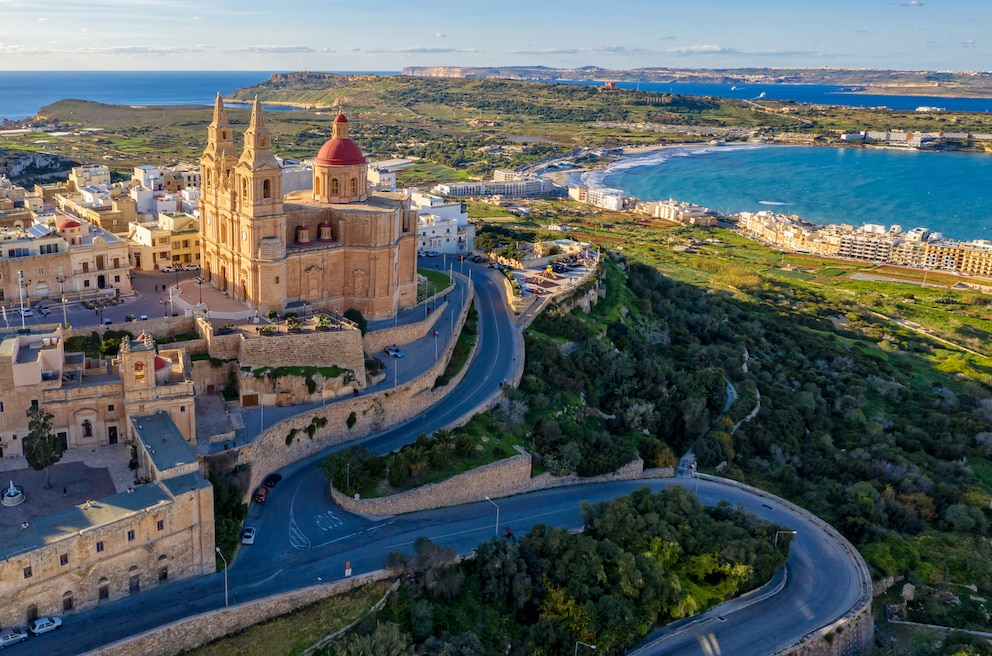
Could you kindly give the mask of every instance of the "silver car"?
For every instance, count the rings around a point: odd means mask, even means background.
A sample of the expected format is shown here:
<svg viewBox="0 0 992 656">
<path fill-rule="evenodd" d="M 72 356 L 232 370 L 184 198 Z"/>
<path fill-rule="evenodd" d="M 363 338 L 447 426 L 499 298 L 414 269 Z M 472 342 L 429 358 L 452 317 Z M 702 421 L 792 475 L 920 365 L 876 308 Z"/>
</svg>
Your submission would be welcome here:
<svg viewBox="0 0 992 656">
<path fill-rule="evenodd" d="M 16 628 L 12 628 L 0 633 L 0 650 L 7 646 L 21 642 L 28 638 L 28 634 L 24 629 Z"/>
<path fill-rule="evenodd" d="M 35 635 L 40 635 L 58 629 L 62 624 L 61 618 L 57 617 L 40 617 L 30 622 L 28 627 L 31 633 Z"/>
</svg>

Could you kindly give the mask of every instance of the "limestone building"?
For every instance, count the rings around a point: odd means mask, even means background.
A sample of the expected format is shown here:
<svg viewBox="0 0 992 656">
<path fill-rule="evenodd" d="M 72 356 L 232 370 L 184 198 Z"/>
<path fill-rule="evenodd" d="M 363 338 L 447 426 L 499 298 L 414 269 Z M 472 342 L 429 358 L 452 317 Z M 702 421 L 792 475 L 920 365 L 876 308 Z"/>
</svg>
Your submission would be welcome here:
<svg viewBox="0 0 992 656">
<path fill-rule="evenodd" d="M 348 121 L 342 113 L 334 120 L 332 138 L 323 145 L 314 159 L 312 188 L 283 194 L 281 168 L 272 149 L 270 130 L 266 127 L 260 104 L 256 98 L 240 157 L 237 153 L 220 95 L 208 131 L 208 142 L 201 159 L 200 227 L 203 276 L 215 287 L 260 312 L 281 311 L 290 305 L 305 305 L 338 313 L 354 307 L 370 319 L 387 318 L 416 303 L 416 216 L 405 193 L 368 192 L 366 160 L 359 147 L 348 137 Z"/>
<path fill-rule="evenodd" d="M 203 575 L 215 571 L 215 541 L 212 486 L 199 471 L 198 459 L 166 412 L 128 416 L 128 431 L 140 463 L 139 473 L 151 482 L 44 516 L 34 516 L 19 526 L 0 526 L 0 625 L 23 625 L 40 615 L 62 615 L 139 593 L 143 589 L 164 585 L 169 581 Z M 23 506 L 33 503 L 29 497 Z"/>
</svg>

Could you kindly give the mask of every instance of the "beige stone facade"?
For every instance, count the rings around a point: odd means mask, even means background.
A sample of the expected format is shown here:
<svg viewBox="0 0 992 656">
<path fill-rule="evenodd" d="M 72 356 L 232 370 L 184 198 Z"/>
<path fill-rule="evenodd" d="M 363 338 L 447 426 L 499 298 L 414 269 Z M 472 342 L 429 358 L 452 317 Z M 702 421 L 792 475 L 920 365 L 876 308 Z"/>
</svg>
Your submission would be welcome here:
<svg viewBox="0 0 992 656">
<path fill-rule="evenodd" d="M 200 198 L 201 240 L 203 276 L 217 288 L 260 312 L 285 310 L 287 306 L 298 304 L 339 313 L 354 307 L 370 319 L 387 318 L 416 304 L 416 216 L 405 193 L 368 193 L 366 162 L 359 148 L 348 138 L 346 118 L 339 116 L 334 125 L 334 134 L 315 157 L 313 189 L 282 195 L 282 173 L 271 147 L 270 134 L 264 123 L 260 104 L 256 101 L 240 158 L 236 153 L 232 133 L 219 95 L 206 147 L 201 159 L 202 194 Z"/>
<path fill-rule="evenodd" d="M 165 411 L 131 418 L 127 429 L 136 447 L 142 474 L 153 482 L 133 487 L 120 493 L 0 530 L 0 626 L 21 625 L 40 615 L 59 615 L 109 602 L 173 580 L 206 574 L 215 570 L 214 547 L 213 487 L 200 473 L 196 457 Z"/>
</svg>

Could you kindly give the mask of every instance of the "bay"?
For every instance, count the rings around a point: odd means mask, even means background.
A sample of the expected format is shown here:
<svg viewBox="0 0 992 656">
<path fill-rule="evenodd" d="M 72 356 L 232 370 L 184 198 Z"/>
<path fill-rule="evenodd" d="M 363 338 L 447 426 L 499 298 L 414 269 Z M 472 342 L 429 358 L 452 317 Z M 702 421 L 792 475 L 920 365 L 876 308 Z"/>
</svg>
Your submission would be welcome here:
<svg viewBox="0 0 992 656">
<path fill-rule="evenodd" d="M 764 145 L 674 147 L 623 158 L 603 170 L 582 173 L 581 181 L 585 186 L 614 188 L 644 200 L 674 199 L 696 203 L 727 214 L 763 210 L 795 215 L 817 224 L 900 224 L 905 231 L 921 225 L 955 240 L 992 239 L 992 197 L 986 191 L 992 187 L 992 155 L 908 150 Z"/>
</svg>

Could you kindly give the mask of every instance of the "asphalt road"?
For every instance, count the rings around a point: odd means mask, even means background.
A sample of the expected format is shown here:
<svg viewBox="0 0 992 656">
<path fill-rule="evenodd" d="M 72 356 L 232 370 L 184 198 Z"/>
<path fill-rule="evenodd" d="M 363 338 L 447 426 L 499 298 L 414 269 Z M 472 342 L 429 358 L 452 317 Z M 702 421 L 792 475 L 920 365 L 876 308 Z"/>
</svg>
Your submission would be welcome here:
<svg viewBox="0 0 992 656">
<path fill-rule="evenodd" d="M 707 505 L 725 499 L 797 531 L 790 550 L 789 579 L 782 592 L 761 603 L 739 610 L 727 605 L 707 621 L 660 636 L 665 639 L 637 653 L 645 654 L 717 654 L 754 655 L 772 653 L 845 613 L 859 596 L 858 568 L 838 544 L 813 523 L 772 501 L 733 487 L 705 481 L 662 479 L 584 485 L 543 491 L 496 500 L 499 507 L 499 526 L 495 507 L 487 501 L 387 518 L 367 518 L 341 511 L 328 496 L 326 482 L 311 458 L 283 469 L 283 477 L 264 506 L 252 504 L 246 524 L 259 529 L 255 544 L 240 548 L 228 571 L 229 599 L 232 605 L 344 577 L 345 563 L 350 563 L 355 576 L 381 568 L 389 552 L 411 549 L 416 538 L 423 535 L 464 555 L 508 526 L 519 536 L 538 523 L 577 529 L 581 527 L 580 504 L 614 498 L 646 485 L 658 490 L 669 485 L 689 484 Z M 224 573 L 170 583 L 88 611 L 67 615 L 62 630 L 10 647 L 12 655 L 34 653 L 42 646 L 52 656 L 76 654 L 224 605 Z M 500 382 L 509 378 L 516 365 L 513 348 L 515 336 L 502 295 L 502 282 L 478 268 L 474 271 L 480 320 L 480 346 L 466 376 L 450 396 L 422 416 L 362 441 L 373 451 L 386 452 L 411 441 L 420 433 L 446 426 L 498 392 Z"/>
</svg>

